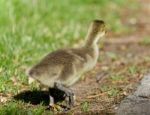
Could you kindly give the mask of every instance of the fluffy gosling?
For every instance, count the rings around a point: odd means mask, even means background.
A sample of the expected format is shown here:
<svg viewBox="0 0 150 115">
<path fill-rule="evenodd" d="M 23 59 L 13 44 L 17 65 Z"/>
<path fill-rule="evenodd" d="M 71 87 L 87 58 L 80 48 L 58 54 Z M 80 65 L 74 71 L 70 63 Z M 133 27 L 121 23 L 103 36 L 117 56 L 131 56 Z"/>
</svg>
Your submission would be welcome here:
<svg viewBox="0 0 150 115">
<path fill-rule="evenodd" d="M 64 92 L 69 99 L 69 107 L 72 107 L 74 104 L 74 97 L 73 99 L 74 93 L 68 88 L 77 82 L 84 73 L 92 69 L 96 64 L 99 54 L 99 45 L 98 45 L 100 38 L 104 36 L 105 34 L 105 25 L 103 21 L 101 20 L 94 20 L 91 24 L 88 31 L 85 42 L 84 46 L 76 48 L 66 49 L 60 49 L 50 53 L 44 57 L 41 61 L 31 68 L 28 72 L 28 76 L 41 83 L 41 84 L 50 88 L 55 88 L 60 90 Z M 54 104 L 54 99 L 51 95 L 51 90 L 49 90 L 49 94 L 50 100 L 49 106 L 53 106 Z"/>
</svg>

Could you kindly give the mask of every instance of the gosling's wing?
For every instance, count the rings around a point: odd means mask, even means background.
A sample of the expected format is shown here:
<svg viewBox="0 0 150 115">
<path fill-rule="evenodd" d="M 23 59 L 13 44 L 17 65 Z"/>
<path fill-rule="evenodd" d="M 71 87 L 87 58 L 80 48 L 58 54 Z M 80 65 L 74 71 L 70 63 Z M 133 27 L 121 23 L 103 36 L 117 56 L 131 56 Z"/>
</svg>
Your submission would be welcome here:
<svg viewBox="0 0 150 115">
<path fill-rule="evenodd" d="M 34 66 L 28 71 L 28 75 L 32 77 L 44 76 L 48 76 L 49 74 L 49 78 L 50 77 L 59 73 L 62 71 L 63 66 L 69 64 L 67 63 L 72 63 L 73 59 L 73 56 L 69 54 L 66 50 L 57 50 L 57 51 L 50 53 L 43 58 L 39 63 Z"/>
<path fill-rule="evenodd" d="M 62 71 L 62 66 L 60 65 L 61 66 L 57 65 L 54 65 L 54 66 L 46 64 L 43 65 L 39 64 L 37 65 L 36 65 L 30 69 L 28 73 L 29 77 L 37 78 L 42 76 L 43 77 L 47 77 L 47 76 L 51 77 L 59 73 L 60 73 L 61 69 Z"/>
</svg>

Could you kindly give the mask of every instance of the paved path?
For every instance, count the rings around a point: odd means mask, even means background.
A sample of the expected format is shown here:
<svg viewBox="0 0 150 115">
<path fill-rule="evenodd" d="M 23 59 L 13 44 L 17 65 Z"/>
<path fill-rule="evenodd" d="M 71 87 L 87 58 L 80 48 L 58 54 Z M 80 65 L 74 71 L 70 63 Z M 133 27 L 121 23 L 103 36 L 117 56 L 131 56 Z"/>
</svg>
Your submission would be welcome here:
<svg viewBox="0 0 150 115">
<path fill-rule="evenodd" d="M 130 95 L 122 101 L 117 111 L 117 115 L 150 115 L 150 74 L 149 74 L 145 76 L 138 87 L 137 86 L 137 90 L 131 95 Z"/>
</svg>

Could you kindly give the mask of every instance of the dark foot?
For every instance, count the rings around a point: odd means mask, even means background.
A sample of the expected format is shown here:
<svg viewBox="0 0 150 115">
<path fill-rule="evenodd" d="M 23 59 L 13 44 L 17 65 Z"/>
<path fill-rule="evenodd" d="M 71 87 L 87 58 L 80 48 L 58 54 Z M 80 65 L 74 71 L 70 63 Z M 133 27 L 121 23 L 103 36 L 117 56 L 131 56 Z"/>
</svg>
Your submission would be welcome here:
<svg viewBox="0 0 150 115">
<path fill-rule="evenodd" d="M 67 108 L 72 108 L 74 105 L 74 93 L 72 92 L 70 92 L 67 94 L 66 95 L 68 99 L 68 103 L 69 107 Z"/>
<path fill-rule="evenodd" d="M 66 96 L 68 99 L 68 108 L 72 108 L 74 105 L 74 94 L 70 89 L 65 87 L 62 85 L 58 83 L 55 83 L 55 88 L 56 88 L 65 92 Z"/>
</svg>

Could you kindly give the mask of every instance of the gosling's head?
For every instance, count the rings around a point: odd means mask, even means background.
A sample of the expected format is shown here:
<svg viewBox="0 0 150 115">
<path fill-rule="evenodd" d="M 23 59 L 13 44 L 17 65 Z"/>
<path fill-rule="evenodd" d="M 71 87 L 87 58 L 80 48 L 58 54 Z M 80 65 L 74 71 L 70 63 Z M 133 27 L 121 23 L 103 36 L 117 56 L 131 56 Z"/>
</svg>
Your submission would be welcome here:
<svg viewBox="0 0 150 115">
<path fill-rule="evenodd" d="M 100 38 L 104 36 L 106 32 L 106 29 L 104 21 L 100 20 L 94 20 L 91 24 L 88 31 L 87 38 L 87 45 L 92 45 L 90 44 L 97 43 L 98 42 Z"/>
<path fill-rule="evenodd" d="M 100 20 L 94 20 L 92 23 L 90 28 L 91 32 L 91 34 L 92 32 L 94 36 L 95 35 L 101 37 L 105 35 L 106 30 L 104 21 Z"/>
</svg>

